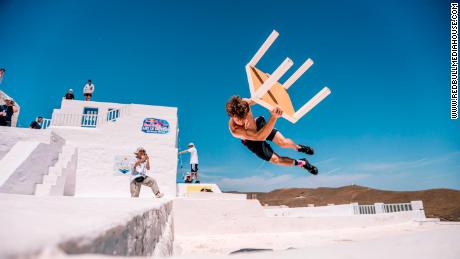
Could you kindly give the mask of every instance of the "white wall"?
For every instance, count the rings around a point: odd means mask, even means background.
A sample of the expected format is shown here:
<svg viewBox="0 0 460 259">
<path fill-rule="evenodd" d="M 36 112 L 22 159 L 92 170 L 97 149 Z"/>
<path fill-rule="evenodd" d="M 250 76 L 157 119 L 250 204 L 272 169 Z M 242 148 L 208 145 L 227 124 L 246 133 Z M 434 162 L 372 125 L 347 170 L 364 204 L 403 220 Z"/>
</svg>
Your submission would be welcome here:
<svg viewBox="0 0 460 259">
<path fill-rule="evenodd" d="M 41 143 L 45 143 L 50 144 L 50 132 L 26 128 L 20 128 L 4 127 L 0 126 L 0 161 L 18 141 L 37 141 Z"/>
<path fill-rule="evenodd" d="M 264 211 L 267 216 L 276 216 L 299 217 L 310 217 L 345 216 L 349 216 L 354 215 L 353 206 L 350 204 L 345 204 L 341 205 L 325 206 L 313 207 L 309 207 L 287 208 L 265 208 Z"/>
<path fill-rule="evenodd" d="M 139 256 L 145 256 L 154 254 L 158 248 L 161 256 L 167 256 L 172 254 L 172 237 L 170 233 L 172 229 L 172 206 L 171 201 L 164 199 L 159 200 L 120 198 L 99 198 L 49 197 L 42 197 L 23 195 L 0 194 L 0 207 L 2 211 L 0 215 L 0 253 L 0 258 L 59 258 L 52 256 L 38 256 L 39 252 L 48 249 L 52 250 L 58 248 L 69 253 L 95 253 L 112 255 Z"/>
<path fill-rule="evenodd" d="M 129 113 L 113 122 L 96 128 L 66 127 L 51 127 L 55 132 L 66 139 L 67 143 L 78 148 L 78 162 L 76 182 L 76 196 L 115 197 L 130 197 L 129 186 L 130 181 L 129 176 L 114 171 L 115 156 L 134 156 L 134 151 L 140 146 L 145 148 L 150 158 L 151 169 L 148 175 L 157 179 L 161 192 L 169 196 L 175 196 L 176 192 L 177 157 L 176 139 L 177 133 L 177 108 L 173 107 L 151 106 L 147 105 L 129 104 Z M 123 104 L 77 101 L 69 101 L 63 100 L 63 110 L 56 111 L 76 112 L 81 113 L 86 104 L 103 109 L 123 106 Z M 145 118 L 153 118 L 166 120 L 169 124 L 169 132 L 165 134 L 143 133 L 141 129 Z M 141 188 L 141 197 L 153 197 L 152 191 L 146 187 Z"/>
<path fill-rule="evenodd" d="M 78 100 L 70 100 L 62 99 L 61 105 L 61 109 L 55 109 L 55 111 L 68 114 L 82 114 L 85 107 L 94 108 L 99 108 L 99 113 L 103 113 L 107 112 L 109 108 L 118 108 L 124 106 L 125 104 L 114 103 L 104 102 L 86 101 Z"/>
<path fill-rule="evenodd" d="M 270 207 L 264 207 L 265 215 L 273 217 L 307 217 L 305 218 L 314 217 L 328 217 L 359 216 L 363 217 L 368 216 L 377 216 L 385 214 L 390 214 L 396 217 L 401 217 L 403 218 L 410 217 L 413 219 L 425 219 L 423 207 L 423 203 L 420 201 L 412 201 L 411 203 L 414 210 L 396 212 L 386 213 L 378 209 L 379 205 L 383 205 L 383 203 L 376 203 L 375 205 L 377 214 L 357 214 L 354 212 L 359 211 L 357 203 L 312 207 L 301 207 L 291 208 L 279 206 L 279 207 L 274 206 Z"/>
</svg>

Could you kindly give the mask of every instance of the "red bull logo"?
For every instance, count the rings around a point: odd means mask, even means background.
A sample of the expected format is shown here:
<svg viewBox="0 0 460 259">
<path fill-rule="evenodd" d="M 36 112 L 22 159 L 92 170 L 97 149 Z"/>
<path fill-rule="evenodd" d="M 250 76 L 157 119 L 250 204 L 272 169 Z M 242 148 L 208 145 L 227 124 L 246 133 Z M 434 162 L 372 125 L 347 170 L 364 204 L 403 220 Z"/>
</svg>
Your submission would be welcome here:
<svg viewBox="0 0 460 259">
<path fill-rule="evenodd" d="M 142 125 L 142 131 L 146 133 L 148 133 L 165 134 L 169 132 L 169 123 L 165 120 L 153 118 L 145 118 Z"/>
</svg>

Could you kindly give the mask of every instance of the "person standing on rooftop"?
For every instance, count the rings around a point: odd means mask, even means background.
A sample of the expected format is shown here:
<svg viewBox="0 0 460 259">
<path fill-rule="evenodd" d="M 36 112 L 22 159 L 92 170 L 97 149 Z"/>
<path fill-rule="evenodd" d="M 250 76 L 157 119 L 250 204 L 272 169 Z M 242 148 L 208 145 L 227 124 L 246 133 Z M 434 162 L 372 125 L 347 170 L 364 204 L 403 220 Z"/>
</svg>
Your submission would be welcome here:
<svg viewBox="0 0 460 259">
<path fill-rule="evenodd" d="M 88 80 L 86 85 L 84 86 L 83 93 L 86 101 L 90 101 L 95 88 L 94 85 L 91 80 Z"/>
<path fill-rule="evenodd" d="M 190 161 L 191 171 L 191 175 L 190 182 L 194 177 L 195 179 L 195 183 L 200 183 L 199 177 L 198 174 L 198 153 L 194 143 L 189 143 L 188 145 L 188 149 L 182 151 L 178 153 L 180 155 L 189 152 L 190 154 Z"/>
</svg>

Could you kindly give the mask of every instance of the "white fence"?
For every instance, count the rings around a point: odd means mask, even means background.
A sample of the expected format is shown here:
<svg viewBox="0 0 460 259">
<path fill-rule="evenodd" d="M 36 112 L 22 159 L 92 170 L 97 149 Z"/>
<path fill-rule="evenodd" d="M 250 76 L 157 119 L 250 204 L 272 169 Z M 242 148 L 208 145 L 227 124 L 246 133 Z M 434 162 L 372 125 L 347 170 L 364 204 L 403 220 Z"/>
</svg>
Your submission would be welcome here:
<svg viewBox="0 0 460 259">
<path fill-rule="evenodd" d="M 85 114 L 71 114 L 59 113 L 57 112 L 53 113 L 53 118 L 51 124 L 53 126 L 61 126 L 82 127 L 93 128 L 110 123 L 115 122 L 117 119 L 127 115 L 129 112 L 128 106 L 125 106 L 118 109 L 114 109 L 107 112 L 98 114 L 94 112 L 90 112 Z"/>
<path fill-rule="evenodd" d="M 424 210 L 422 201 L 412 201 L 409 203 L 385 204 L 381 203 L 377 203 L 370 205 L 360 205 L 356 203 L 347 204 L 312 207 L 302 207 L 290 208 L 283 206 L 272 206 L 264 208 L 264 213 L 268 216 L 302 217 L 346 216 L 361 215 L 380 215 L 392 213 L 401 213 L 407 215 L 411 215 L 415 218 L 425 218 Z"/>
</svg>

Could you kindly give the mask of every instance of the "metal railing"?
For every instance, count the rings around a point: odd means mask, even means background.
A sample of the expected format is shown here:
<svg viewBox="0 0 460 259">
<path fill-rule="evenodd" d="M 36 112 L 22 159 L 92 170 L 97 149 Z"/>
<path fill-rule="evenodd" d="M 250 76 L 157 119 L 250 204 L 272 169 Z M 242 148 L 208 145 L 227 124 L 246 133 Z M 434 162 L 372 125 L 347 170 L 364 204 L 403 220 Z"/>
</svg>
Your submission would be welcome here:
<svg viewBox="0 0 460 259">
<path fill-rule="evenodd" d="M 362 205 L 354 204 L 353 208 L 354 214 L 373 214 L 388 213 L 401 212 L 408 211 L 412 211 L 414 210 L 411 203 L 400 203 L 390 204 L 376 203 L 373 205 Z"/>
<path fill-rule="evenodd" d="M 120 109 L 112 109 L 107 112 L 107 121 L 113 122 L 117 120 L 119 118 L 120 114 Z"/>
<path fill-rule="evenodd" d="M 124 106 L 117 109 L 112 109 L 107 112 L 98 114 L 94 112 L 90 112 L 86 114 L 68 114 L 56 112 L 53 115 L 51 123 L 52 126 L 63 126 L 80 127 L 93 128 L 110 123 L 114 122 L 118 119 L 126 115 L 129 111 L 128 106 Z"/>
<path fill-rule="evenodd" d="M 355 212 L 355 214 L 376 214 L 376 210 L 375 205 L 359 205 L 354 208 Z"/>
<path fill-rule="evenodd" d="M 41 128 L 41 129 L 45 129 L 48 128 L 51 124 L 51 119 L 43 118 L 42 121 L 41 126 L 40 124 Z"/>
<path fill-rule="evenodd" d="M 383 209 L 384 213 L 388 213 L 405 211 L 409 211 L 413 210 L 412 207 L 411 203 L 400 203 L 396 204 L 383 204 Z"/>
</svg>

